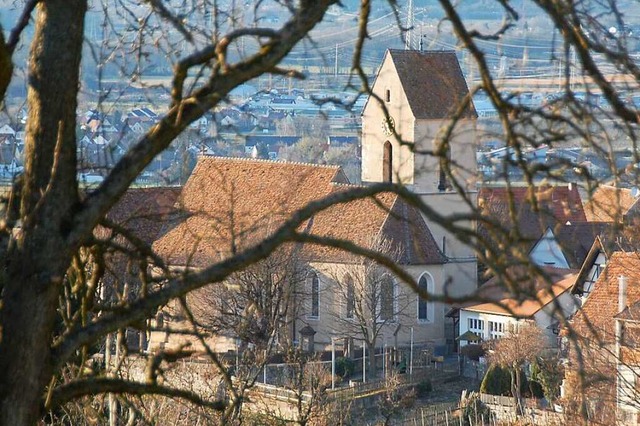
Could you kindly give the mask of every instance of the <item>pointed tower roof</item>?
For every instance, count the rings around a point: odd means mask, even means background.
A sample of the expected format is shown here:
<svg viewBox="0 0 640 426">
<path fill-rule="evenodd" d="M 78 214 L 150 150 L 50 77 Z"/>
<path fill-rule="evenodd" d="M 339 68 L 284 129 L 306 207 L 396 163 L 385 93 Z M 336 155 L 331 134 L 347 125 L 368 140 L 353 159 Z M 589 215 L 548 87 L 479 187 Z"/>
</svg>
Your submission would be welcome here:
<svg viewBox="0 0 640 426">
<path fill-rule="evenodd" d="M 409 103 L 411 109 L 416 119 L 441 119 L 450 118 L 470 94 L 461 69 L 454 51 L 389 50 L 387 55 L 390 55 Z M 463 113 L 462 118 L 477 118 L 477 114 L 471 101 Z"/>
</svg>

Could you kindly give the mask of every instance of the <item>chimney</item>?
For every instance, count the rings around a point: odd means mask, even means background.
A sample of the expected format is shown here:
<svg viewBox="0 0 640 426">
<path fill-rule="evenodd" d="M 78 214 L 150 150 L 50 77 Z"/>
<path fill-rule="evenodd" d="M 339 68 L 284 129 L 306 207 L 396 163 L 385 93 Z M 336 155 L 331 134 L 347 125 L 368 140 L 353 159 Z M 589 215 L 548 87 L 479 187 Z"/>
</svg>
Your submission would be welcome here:
<svg viewBox="0 0 640 426">
<path fill-rule="evenodd" d="M 619 276 L 618 309 L 618 313 L 623 311 L 627 306 L 627 278 L 623 275 Z"/>
</svg>

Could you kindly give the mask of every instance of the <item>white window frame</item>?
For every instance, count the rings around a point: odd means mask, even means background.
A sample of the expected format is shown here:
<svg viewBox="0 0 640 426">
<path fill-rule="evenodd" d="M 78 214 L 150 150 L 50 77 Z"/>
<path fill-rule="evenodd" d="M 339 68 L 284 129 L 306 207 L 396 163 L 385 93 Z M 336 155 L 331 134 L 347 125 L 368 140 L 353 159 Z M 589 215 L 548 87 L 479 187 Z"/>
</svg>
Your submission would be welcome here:
<svg viewBox="0 0 640 426">
<path fill-rule="evenodd" d="M 505 330 L 506 327 L 504 322 L 496 321 L 489 321 L 488 324 L 489 338 L 492 339 L 496 339 L 500 338 L 504 336 Z"/>
<path fill-rule="evenodd" d="M 485 331 L 484 327 L 485 323 L 484 319 L 476 318 L 468 318 L 468 324 L 467 322 L 468 330 L 470 331 L 482 338 L 484 339 L 485 335 Z"/>
</svg>

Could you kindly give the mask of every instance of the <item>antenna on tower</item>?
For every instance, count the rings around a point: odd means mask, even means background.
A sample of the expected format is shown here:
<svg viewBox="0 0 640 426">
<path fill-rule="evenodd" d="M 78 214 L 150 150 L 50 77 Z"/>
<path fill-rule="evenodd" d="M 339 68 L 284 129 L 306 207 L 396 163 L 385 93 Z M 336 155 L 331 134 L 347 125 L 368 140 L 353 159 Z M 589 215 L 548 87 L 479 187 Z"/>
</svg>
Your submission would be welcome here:
<svg viewBox="0 0 640 426">
<path fill-rule="evenodd" d="M 405 50 L 411 50 L 413 47 L 413 37 L 414 17 L 414 13 L 413 0 L 408 0 L 408 9 L 406 29 L 405 38 Z"/>
</svg>

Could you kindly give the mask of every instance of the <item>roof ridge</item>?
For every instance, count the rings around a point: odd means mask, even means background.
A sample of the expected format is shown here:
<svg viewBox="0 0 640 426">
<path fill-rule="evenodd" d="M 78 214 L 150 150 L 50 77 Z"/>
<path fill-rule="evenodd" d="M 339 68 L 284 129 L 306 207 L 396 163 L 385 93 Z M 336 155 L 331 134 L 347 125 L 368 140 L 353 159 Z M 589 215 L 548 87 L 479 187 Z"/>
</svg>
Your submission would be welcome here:
<svg viewBox="0 0 640 426">
<path fill-rule="evenodd" d="M 245 162 L 267 163 L 271 164 L 284 165 L 298 165 L 332 169 L 339 169 L 342 167 L 338 165 L 326 164 L 318 164 L 306 162 L 296 162 L 284 160 L 278 160 L 262 159 L 242 157 L 228 157 L 209 154 L 199 154 L 197 158 L 203 158 L 217 160 Z"/>
<path fill-rule="evenodd" d="M 334 182 L 330 182 L 331 185 L 344 187 L 361 188 L 366 188 L 366 186 L 361 184 L 350 183 Z"/>
</svg>

